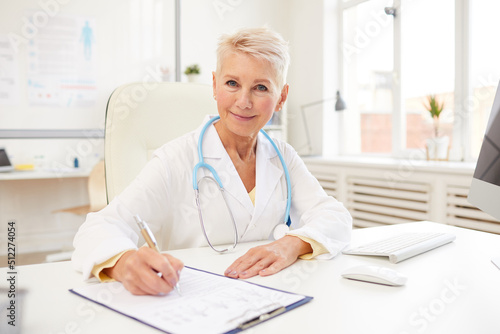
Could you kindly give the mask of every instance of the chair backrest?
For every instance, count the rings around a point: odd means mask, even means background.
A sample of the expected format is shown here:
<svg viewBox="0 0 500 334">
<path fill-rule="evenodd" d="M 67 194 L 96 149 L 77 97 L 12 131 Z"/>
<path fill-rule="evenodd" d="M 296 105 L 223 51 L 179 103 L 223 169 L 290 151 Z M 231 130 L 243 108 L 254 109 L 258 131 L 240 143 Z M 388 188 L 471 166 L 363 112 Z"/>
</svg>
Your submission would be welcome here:
<svg viewBox="0 0 500 334">
<path fill-rule="evenodd" d="M 199 126 L 207 114 L 216 114 L 217 110 L 211 86 L 199 84 L 166 82 L 158 83 L 149 83 L 140 82 L 123 85 L 117 88 L 111 95 L 108 102 L 106 114 L 105 141 L 105 170 L 107 197 L 108 203 L 125 188 L 137 175 L 151 157 L 153 151 L 165 143 L 195 129 Z"/>
</svg>

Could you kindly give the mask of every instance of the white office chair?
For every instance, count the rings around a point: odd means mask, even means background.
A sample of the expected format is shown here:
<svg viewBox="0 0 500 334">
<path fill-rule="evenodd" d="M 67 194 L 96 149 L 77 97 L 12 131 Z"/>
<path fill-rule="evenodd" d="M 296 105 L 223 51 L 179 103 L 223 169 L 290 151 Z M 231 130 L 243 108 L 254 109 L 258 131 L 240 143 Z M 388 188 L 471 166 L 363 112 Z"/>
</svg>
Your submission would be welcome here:
<svg viewBox="0 0 500 334">
<path fill-rule="evenodd" d="M 145 83 L 139 82 L 124 85 L 117 88 L 111 95 L 108 102 L 106 114 L 105 143 L 105 167 L 107 198 L 108 203 L 117 195 L 127 187 L 140 171 L 151 157 L 154 150 L 169 141 L 197 128 L 207 114 L 217 114 L 216 102 L 213 98 L 213 91 L 210 85 L 165 82 L 159 83 Z"/>
</svg>

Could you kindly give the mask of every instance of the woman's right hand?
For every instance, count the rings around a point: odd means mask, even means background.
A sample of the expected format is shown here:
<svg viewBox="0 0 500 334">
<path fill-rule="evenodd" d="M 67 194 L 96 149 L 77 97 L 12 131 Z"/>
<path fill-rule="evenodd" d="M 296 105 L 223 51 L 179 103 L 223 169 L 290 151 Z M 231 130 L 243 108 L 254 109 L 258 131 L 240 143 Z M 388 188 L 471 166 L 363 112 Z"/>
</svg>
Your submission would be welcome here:
<svg viewBox="0 0 500 334">
<path fill-rule="evenodd" d="M 166 294 L 173 290 L 179 279 L 181 271 L 184 265 L 179 259 L 167 254 L 161 254 L 154 250 L 148 247 L 141 247 L 140 249 L 129 251 L 123 254 L 114 267 L 104 269 L 103 272 L 110 277 L 121 282 L 128 291 L 135 295 L 151 295 Z"/>
</svg>

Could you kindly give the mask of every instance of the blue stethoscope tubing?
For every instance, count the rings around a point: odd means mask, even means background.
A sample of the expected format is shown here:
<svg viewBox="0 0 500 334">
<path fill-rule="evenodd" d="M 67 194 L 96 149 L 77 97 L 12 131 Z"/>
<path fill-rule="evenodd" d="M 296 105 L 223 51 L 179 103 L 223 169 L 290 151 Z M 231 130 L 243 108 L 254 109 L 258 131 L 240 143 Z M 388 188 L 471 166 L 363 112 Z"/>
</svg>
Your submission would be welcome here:
<svg viewBox="0 0 500 334">
<path fill-rule="evenodd" d="M 202 145 L 204 136 L 207 129 L 212 123 L 220 119 L 220 116 L 215 116 L 209 120 L 202 128 L 198 141 L 198 154 L 199 162 L 194 166 L 193 173 L 193 188 L 196 194 L 196 199 L 200 216 L 200 220 L 204 234 L 211 248 L 220 253 L 227 251 L 227 249 L 221 251 L 214 248 L 210 242 L 206 233 L 205 230 L 200 207 L 199 199 L 198 176 L 198 170 L 201 168 L 207 168 L 212 174 L 214 179 L 219 186 L 219 187 L 224 197 L 224 188 L 218 174 L 213 167 L 204 161 L 202 150 Z M 288 228 L 290 227 L 291 223 L 289 216 L 291 204 L 291 184 L 289 172 L 283 157 L 274 141 L 265 131 L 261 129 L 260 132 L 269 140 L 276 152 L 280 160 L 285 176 L 287 188 L 287 202 L 284 220 L 284 224 Z M 234 248 L 237 243 L 237 233 L 233 247 Z M 236 232 L 236 226 L 233 219 L 233 224 Z M 229 213 L 231 211 L 228 206 Z"/>
</svg>

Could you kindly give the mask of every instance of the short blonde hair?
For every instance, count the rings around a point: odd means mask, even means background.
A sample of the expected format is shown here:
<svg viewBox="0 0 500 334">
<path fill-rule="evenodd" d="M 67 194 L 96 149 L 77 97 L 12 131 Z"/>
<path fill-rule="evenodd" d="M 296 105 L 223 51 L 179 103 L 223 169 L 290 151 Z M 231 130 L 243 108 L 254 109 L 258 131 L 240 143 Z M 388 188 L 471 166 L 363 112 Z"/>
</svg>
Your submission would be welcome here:
<svg viewBox="0 0 500 334">
<path fill-rule="evenodd" d="M 217 63 L 216 72 L 220 73 L 224 58 L 229 54 L 235 52 L 240 52 L 254 57 L 258 59 L 268 61 L 275 71 L 276 82 L 281 90 L 286 82 L 286 77 L 290 61 L 290 57 L 288 51 L 288 43 L 283 39 L 281 35 L 265 27 L 260 28 L 244 28 L 239 30 L 232 34 L 228 34 L 220 36 L 217 52 Z"/>
</svg>

